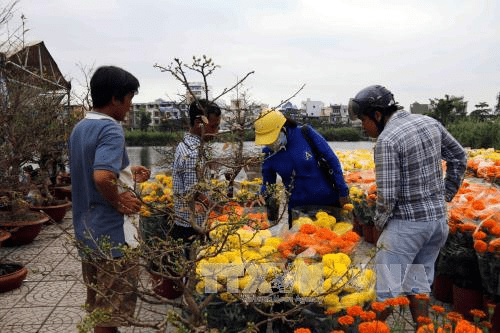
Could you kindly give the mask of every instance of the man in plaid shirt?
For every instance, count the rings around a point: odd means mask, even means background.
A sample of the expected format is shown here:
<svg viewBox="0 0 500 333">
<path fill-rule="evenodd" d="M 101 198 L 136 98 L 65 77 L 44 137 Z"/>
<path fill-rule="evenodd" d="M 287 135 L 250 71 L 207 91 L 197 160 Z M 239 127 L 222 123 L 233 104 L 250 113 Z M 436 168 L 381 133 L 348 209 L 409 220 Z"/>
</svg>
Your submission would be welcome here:
<svg viewBox="0 0 500 333">
<path fill-rule="evenodd" d="M 447 238 L 448 232 L 446 203 L 452 200 L 461 185 L 466 167 L 467 159 L 465 150 L 438 121 L 430 117 L 402 111 L 390 91 L 378 84 L 361 90 L 349 103 L 349 112 L 352 119 L 359 118 L 366 134 L 377 139 L 374 150 L 377 192 L 377 209 L 374 221 L 377 228 L 383 230 L 377 245 L 380 249 L 375 257 L 377 278 L 377 297 L 379 301 L 402 294 L 408 295 L 413 319 L 416 323 L 418 316 L 427 316 L 427 307 L 420 307 L 414 294 L 429 293 L 434 276 L 434 265 L 440 250 Z M 442 160 L 446 160 L 446 175 L 443 180 Z"/>
<path fill-rule="evenodd" d="M 172 237 L 176 239 L 180 238 L 187 242 L 193 239 L 194 236 L 200 233 L 192 227 L 191 221 L 193 218 L 198 227 L 202 224 L 205 218 L 207 209 L 218 207 L 216 203 L 212 202 L 204 193 L 196 191 L 194 187 L 198 180 L 197 173 L 197 166 L 203 165 L 204 161 L 203 156 L 200 156 L 200 148 L 203 139 L 206 143 L 214 138 L 218 132 L 221 118 L 221 110 L 215 103 L 204 100 L 198 100 L 191 103 L 189 111 L 190 123 L 190 130 L 184 136 L 183 141 L 178 144 L 175 153 L 173 165 L 173 183 L 174 207 L 176 214 L 175 223 L 172 232 Z M 192 211 L 197 212 L 196 216 L 191 216 Z"/>
</svg>

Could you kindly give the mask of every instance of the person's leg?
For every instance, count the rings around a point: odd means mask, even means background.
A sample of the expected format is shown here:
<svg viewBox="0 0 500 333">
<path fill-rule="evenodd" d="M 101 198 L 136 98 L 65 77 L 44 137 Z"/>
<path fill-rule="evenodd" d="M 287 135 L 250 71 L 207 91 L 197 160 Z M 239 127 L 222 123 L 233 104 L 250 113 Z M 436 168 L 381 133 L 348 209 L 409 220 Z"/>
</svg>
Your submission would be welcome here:
<svg viewBox="0 0 500 333">
<path fill-rule="evenodd" d="M 428 228 L 432 231 L 431 238 L 423 245 L 421 250 L 417 254 L 413 262 L 411 273 L 406 276 L 404 289 L 416 293 L 429 294 L 434 277 L 435 263 L 441 248 L 445 243 L 447 238 L 449 229 L 446 219 L 445 218 L 426 225 L 432 225 Z M 415 295 L 409 295 L 410 305 L 410 309 L 414 322 L 417 323 L 419 317 L 429 317 L 429 300 L 417 299 Z"/>
</svg>

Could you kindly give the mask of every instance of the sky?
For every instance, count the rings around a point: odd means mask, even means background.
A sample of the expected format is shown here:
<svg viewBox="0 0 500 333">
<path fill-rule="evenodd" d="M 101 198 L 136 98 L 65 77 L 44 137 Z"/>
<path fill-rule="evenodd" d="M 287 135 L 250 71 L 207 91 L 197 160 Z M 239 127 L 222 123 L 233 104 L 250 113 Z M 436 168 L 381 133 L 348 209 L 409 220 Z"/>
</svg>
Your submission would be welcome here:
<svg viewBox="0 0 500 333">
<path fill-rule="evenodd" d="M 190 64 L 193 56 L 208 55 L 220 68 L 208 79 L 214 95 L 219 95 L 225 87 L 232 86 L 248 73 L 254 71 L 244 83 L 242 89 L 250 100 L 274 106 L 296 94 L 291 100 L 297 107 L 308 98 L 328 104 L 347 104 L 349 99 L 366 86 L 379 83 L 392 91 L 400 105 L 408 109 L 411 102 L 429 103 L 429 99 L 442 98 L 446 95 L 464 97 L 470 113 L 480 101 L 494 107 L 500 88 L 500 0 L 288 0 L 24 0 L 20 0 L 9 26 L 17 24 L 22 13 L 26 18 L 26 41 L 43 40 L 65 77 L 71 80 L 77 92 L 84 79 L 81 68 L 96 68 L 102 65 L 115 65 L 126 69 L 139 79 L 141 87 L 133 102 L 151 102 L 157 99 L 173 99 L 185 90 L 171 75 L 153 67 L 157 64 L 166 67 L 176 58 Z M 189 75 L 191 81 L 200 81 L 201 76 Z M 236 95 L 230 94 L 222 98 L 228 101 Z"/>
</svg>

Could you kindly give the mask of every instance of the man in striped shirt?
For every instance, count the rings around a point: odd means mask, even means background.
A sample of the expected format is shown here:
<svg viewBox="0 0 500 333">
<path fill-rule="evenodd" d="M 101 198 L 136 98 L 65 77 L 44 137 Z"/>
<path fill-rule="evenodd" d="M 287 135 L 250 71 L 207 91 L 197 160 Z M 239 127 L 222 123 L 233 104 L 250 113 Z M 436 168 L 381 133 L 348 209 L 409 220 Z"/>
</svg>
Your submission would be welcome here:
<svg viewBox="0 0 500 333">
<path fill-rule="evenodd" d="M 461 185 L 467 162 L 466 153 L 464 149 L 437 120 L 427 116 L 401 111 L 391 92 L 378 84 L 361 90 L 349 103 L 349 112 L 352 118 L 360 118 L 365 134 L 377 140 L 374 150 L 377 192 L 377 208 L 374 220 L 375 226 L 383 231 L 377 244 L 380 249 L 375 257 L 377 277 L 377 297 L 379 301 L 403 294 L 410 298 L 410 308 L 415 323 L 420 315 L 426 315 L 426 307 L 419 308 L 415 294 L 429 293 L 434 276 L 434 265 L 440 250 L 447 238 L 448 232 L 446 203 L 452 200 Z M 446 160 L 446 175 L 443 179 L 442 160 Z"/>
<path fill-rule="evenodd" d="M 208 169 L 205 164 L 206 160 L 204 155 L 200 154 L 202 143 L 207 142 L 214 138 L 218 132 L 221 118 L 221 110 L 215 103 L 204 100 L 197 100 L 191 103 L 189 111 L 190 123 L 190 131 L 186 132 L 183 139 L 176 148 L 173 165 L 173 186 L 175 217 L 175 223 L 172 233 L 172 237 L 176 239 L 180 238 L 187 242 L 193 239 L 193 236 L 198 235 L 201 231 L 194 228 L 201 226 L 207 215 L 208 210 L 219 208 L 217 204 L 208 198 L 203 192 L 196 189 L 196 185 L 198 181 Z"/>
</svg>

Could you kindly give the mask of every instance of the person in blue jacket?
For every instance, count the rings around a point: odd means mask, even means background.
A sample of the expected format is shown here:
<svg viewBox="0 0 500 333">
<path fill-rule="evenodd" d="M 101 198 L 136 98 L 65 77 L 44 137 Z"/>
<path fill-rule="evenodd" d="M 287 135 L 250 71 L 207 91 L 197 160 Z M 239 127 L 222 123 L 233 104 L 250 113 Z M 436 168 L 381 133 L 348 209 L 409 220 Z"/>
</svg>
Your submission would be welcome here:
<svg viewBox="0 0 500 333">
<path fill-rule="evenodd" d="M 264 157 L 262 168 L 263 185 L 262 192 L 267 200 L 269 196 L 267 190 L 269 186 L 276 183 L 277 175 L 280 176 L 285 187 L 291 194 L 288 203 L 288 218 L 289 226 L 292 227 L 292 210 L 301 210 L 309 206 L 324 207 L 326 211 L 334 207 L 340 207 L 349 202 L 349 189 L 344 179 L 341 165 L 337 157 L 325 139 L 309 125 L 308 132 L 311 142 L 317 149 L 312 148 L 302 131 L 302 127 L 276 110 L 267 110 L 262 113 L 255 122 L 255 145 L 265 145 L 263 149 Z M 324 174 L 318 165 L 317 157 L 314 153 L 315 150 L 321 154 L 327 161 L 330 168 L 333 172 L 334 185 Z M 269 218 L 273 220 L 272 213 Z"/>
</svg>

